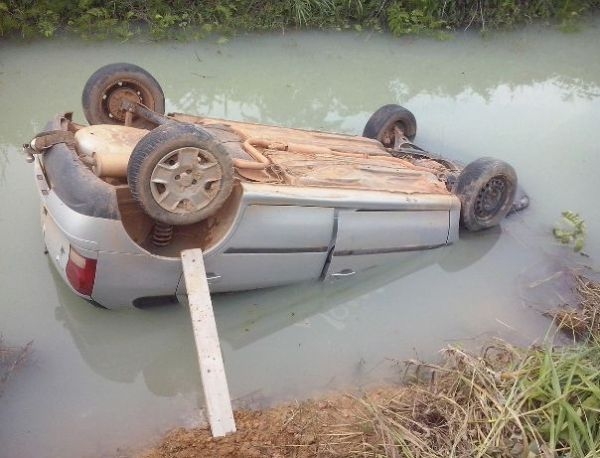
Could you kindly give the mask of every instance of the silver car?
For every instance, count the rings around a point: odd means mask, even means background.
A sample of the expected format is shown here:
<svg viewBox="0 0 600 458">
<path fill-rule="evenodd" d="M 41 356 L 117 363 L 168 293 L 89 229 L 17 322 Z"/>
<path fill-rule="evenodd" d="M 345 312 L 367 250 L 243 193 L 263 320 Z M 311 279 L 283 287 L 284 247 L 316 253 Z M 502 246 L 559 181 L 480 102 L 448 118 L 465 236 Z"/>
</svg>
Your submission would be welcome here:
<svg viewBox="0 0 600 458">
<path fill-rule="evenodd" d="M 202 248 L 211 292 L 246 290 L 312 280 L 351 277 L 364 270 L 387 263 L 401 263 L 411 251 L 435 249 L 452 243 L 458 239 L 460 225 L 473 232 L 495 226 L 512 210 L 527 206 L 527 196 L 517 194 L 517 176 L 510 164 L 484 157 L 464 167 L 421 149 L 412 142 L 416 133 L 416 120 L 411 112 L 397 105 L 387 105 L 374 112 L 361 136 L 355 136 L 277 127 L 174 113 L 164 116 L 164 96 L 159 84 L 147 71 L 132 64 L 110 64 L 93 73 L 83 91 L 83 109 L 89 125 L 74 123 L 70 113 L 58 114 L 24 149 L 34 164 L 34 172 L 42 203 L 42 225 L 47 251 L 59 273 L 75 293 L 104 307 L 143 306 L 185 294 L 180 254 L 183 249 Z"/>
</svg>

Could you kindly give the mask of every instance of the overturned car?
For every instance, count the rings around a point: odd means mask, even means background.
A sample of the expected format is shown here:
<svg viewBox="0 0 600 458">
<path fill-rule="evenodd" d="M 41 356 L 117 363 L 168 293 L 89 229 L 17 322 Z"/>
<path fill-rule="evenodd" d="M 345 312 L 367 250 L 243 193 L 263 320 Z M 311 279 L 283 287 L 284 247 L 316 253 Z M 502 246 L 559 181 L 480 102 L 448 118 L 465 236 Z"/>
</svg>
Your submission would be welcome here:
<svg viewBox="0 0 600 458">
<path fill-rule="evenodd" d="M 373 113 L 361 136 L 293 129 L 177 113 L 164 114 L 164 94 L 158 82 L 145 70 L 132 64 L 111 64 L 97 70 L 86 83 L 82 99 L 87 126 L 74 122 L 70 113 L 59 114 L 24 148 L 33 166 L 42 204 L 42 225 L 48 254 L 63 279 L 79 295 L 105 307 L 142 306 L 185 293 L 180 253 L 187 248 L 202 248 L 211 292 L 221 292 L 260 288 L 318 279 L 352 277 L 362 270 L 391 262 L 401 262 L 407 252 L 435 249 L 457 241 L 460 225 L 473 232 L 497 225 L 510 211 L 527 206 L 527 196 L 517 194 L 517 176 L 511 165 L 492 158 L 479 159 L 465 166 L 421 149 L 413 143 L 418 125 L 411 111 L 397 105 L 386 105 Z"/>
</svg>

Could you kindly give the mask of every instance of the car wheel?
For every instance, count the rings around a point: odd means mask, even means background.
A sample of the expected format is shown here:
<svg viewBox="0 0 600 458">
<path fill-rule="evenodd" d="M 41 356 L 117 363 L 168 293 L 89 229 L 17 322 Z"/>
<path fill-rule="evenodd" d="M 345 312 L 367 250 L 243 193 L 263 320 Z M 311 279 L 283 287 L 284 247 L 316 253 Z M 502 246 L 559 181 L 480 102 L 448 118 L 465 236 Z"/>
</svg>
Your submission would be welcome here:
<svg viewBox="0 0 600 458">
<path fill-rule="evenodd" d="M 150 73 L 138 66 L 126 63 L 116 63 L 102 67 L 92 74 L 85 85 L 82 95 L 82 104 L 85 117 L 90 124 L 125 124 L 125 110 L 120 109 L 123 101 L 137 102 L 160 114 L 165 114 L 165 100 L 163 91 L 159 84 Z M 132 127 L 147 128 L 152 129 L 155 124 L 134 115 L 132 122 Z"/>
<path fill-rule="evenodd" d="M 233 164 L 231 158 L 222 144 L 206 131 L 194 125 L 179 123 L 168 123 L 155 128 L 140 140 L 134 149 L 128 163 L 127 177 L 129 186 L 133 196 L 149 216 L 162 223 L 174 225 L 185 225 L 200 221 L 214 214 L 223 204 L 230 195 L 233 185 Z"/>
<path fill-rule="evenodd" d="M 505 162 L 491 158 L 480 158 L 467 165 L 459 175 L 454 191 L 461 201 L 461 224 L 470 231 L 477 231 L 498 225 L 511 209 L 517 188 L 517 175 L 513 168 Z"/>
<path fill-rule="evenodd" d="M 390 148 L 394 146 L 396 133 L 394 128 L 397 127 L 403 131 L 405 137 L 411 141 L 415 138 L 417 130 L 417 124 L 415 116 L 407 109 L 401 106 L 394 104 L 390 104 L 382 107 L 375 111 L 366 124 L 362 134 L 365 137 L 379 140 L 385 147 Z"/>
</svg>

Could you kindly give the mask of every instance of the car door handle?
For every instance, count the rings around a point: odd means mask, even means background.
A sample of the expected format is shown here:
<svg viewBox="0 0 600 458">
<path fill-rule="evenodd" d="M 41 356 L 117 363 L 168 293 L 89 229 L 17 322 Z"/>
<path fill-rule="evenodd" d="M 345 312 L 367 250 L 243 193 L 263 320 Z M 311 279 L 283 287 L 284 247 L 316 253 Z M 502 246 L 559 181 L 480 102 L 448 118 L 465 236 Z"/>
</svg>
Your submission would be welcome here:
<svg viewBox="0 0 600 458">
<path fill-rule="evenodd" d="M 214 283 L 216 283 L 220 281 L 222 277 L 219 275 L 215 274 L 211 272 L 206 274 L 206 279 L 209 284 Z"/>
<path fill-rule="evenodd" d="M 344 269 L 340 271 L 332 274 L 331 276 L 334 278 L 341 278 L 350 277 L 356 274 L 356 271 L 349 269 Z"/>
</svg>

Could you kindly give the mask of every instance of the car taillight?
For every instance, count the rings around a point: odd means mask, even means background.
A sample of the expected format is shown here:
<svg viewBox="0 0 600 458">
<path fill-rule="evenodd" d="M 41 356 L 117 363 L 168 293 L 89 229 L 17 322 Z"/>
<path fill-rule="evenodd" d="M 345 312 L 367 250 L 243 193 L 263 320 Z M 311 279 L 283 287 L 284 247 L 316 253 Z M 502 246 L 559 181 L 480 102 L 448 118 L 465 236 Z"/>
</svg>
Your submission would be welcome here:
<svg viewBox="0 0 600 458">
<path fill-rule="evenodd" d="M 69 258 L 66 267 L 66 274 L 69 281 L 73 288 L 82 295 L 89 296 L 91 295 L 94 284 L 97 260 L 84 257 L 70 246 Z"/>
</svg>

